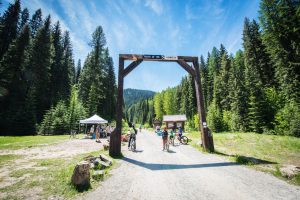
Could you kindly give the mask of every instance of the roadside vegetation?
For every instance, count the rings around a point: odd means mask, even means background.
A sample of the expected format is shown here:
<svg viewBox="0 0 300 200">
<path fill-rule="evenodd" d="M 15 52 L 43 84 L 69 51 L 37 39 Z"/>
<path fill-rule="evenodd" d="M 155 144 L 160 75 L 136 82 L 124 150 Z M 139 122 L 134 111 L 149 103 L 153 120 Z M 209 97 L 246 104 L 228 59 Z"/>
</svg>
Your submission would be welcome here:
<svg viewBox="0 0 300 200">
<path fill-rule="evenodd" d="M 0 150 L 8 150 L 15 149 L 30 148 L 45 145 L 55 144 L 56 143 L 61 142 L 65 140 L 69 139 L 69 135 L 65 135 L 45 136 L 39 136 L 41 135 L 37 136 L 0 136 Z"/>
<path fill-rule="evenodd" d="M 216 133 L 213 135 L 216 154 L 219 155 L 224 156 L 239 163 L 254 167 L 256 169 L 274 174 L 276 176 L 286 179 L 280 171 L 280 168 L 287 165 L 300 166 L 300 139 L 295 137 L 287 136 L 280 136 L 252 133 L 224 132 L 222 133 Z M 202 150 L 198 143 L 200 141 L 200 137 L 199 132 L 194 131 L 187 135 L 191 140 L 191 145 L 201 150 Z M 289 181 L 296 184 L 300 185 L 300 175 L 298 174 Z"/>
<path fill-rule="evenodd" d="M 50 197 L 57 198 L 64 198 L 71 199 L 78 195 L 84 194 L 86 192 L 95 189 L 109 174 L 111 167 L 104 169 L 104 178 L 99 180 L 91 179 L 91 186 L 85 191 L 78 191 L 71 183 L 71 178 L 75 165 L 89 155 L 95 156 L 99 156 L 100 153 L 108 155 L 102 150 L 90 152 L 83 153 L 72 156 L 41 159 L 30 155 L 4 154 L 0 156 L 1 173 L 0 174 L 0 193 L 1 199 L 25 199 L 29 198 L 46 199 Z M 20 150 L 32 147 L 40 148 L 40 145 L 52 145 L 56 143 L 64 141 L 69 137 L 65 135 L 63 136 L 35 136 L 13 137 L 5 137 L 5 139 L 1 138 L 0 150 L 8 149 L 12 152 L 18 149 Z M 91 176 L 95 170 L 91 169 Z M 6 180 L 9 180 L 9 184 L 7 184 Z M 8 145 L 11 148 L 7 148 Z"/>
</svg>

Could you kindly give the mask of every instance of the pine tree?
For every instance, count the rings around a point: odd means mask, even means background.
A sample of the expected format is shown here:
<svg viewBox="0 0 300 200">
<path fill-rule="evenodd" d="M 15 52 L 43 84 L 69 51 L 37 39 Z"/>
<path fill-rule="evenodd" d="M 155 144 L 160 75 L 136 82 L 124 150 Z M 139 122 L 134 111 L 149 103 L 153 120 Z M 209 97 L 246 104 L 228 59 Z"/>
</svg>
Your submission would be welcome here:
<svg viewBox="0 0 300 200">
<path fill-rule="evenodd" d="M 75 69 L 73 59 L 72 47 L 70 39 L 69 33 L 67 30 L 64 34 L 62 43 L 63 47 L 63 54 L 62 63 L 61 74 L 62 72 L 59 88 L 61 96 L 61 99 L 68 99 L 70 95 L 71 91 L 71 85 L 72 85 L 75 74 L 74 69 Z"/>
<path fill-rule="evenodd" d="M 232 88 L 231 93 L 230 95 L 232 99 L 231 101 L 232 121 L 232 130 L 235 131 L 246 131 L 247 129 L 247 117 L 248 111 L 247 113 L 248 104 L 247 106 L 248 99 L 248 95 L 245 84 L 245 77 L 244 70 L 245 72 L 244 55 L 243 53 L 240 49 L 236 54 L 233 62 L 232 63 L 232 71 L 230 79 L 231 77 Z"/>
<path fill-rule="evenodd" d="M 13 4 L 9 4 L 9 6 L 1 18 L 0 25 L 0 60 L 8 49 L 10 44 L 17 36 L 18 27 L 18 23 L 20 12 L 20 0 L 16 0 Z"/>
<path fill-rule="evenodd" d="M 204 105 L 207 112 L 208 104 L 208 100 L 209 100 L 208 96 L 209 92 L 208 83 L 209 83 L 208 76 L 208 69 L 206 64 L 202 55 L 201 54 L 200 61 L 200 72 L 201 78 L 202 88 L 204 99 Z"/>
<path fill-rule="evenodd" d="M 52 52 L 50 24 L 50 16 L 48 16 L 45 21 L 43 27 L 37 32 L 36 36 L 33 41 L 33 44 L 31 58 L 31 62 L 30 66 L 33 73 L 33 84 L 35 92 L 34 95 L 36 98 L 36 118 L 38 122 L 40 122 L 45 111 L 49 109 L 51 104 L 50 97 L 51 93 L 50 92 L 51 85 L 50 84 L 50 70 L 52 62 L 51 57 L 52 59 Z"/>
<path fill-rule="evenodd" d="M 62 38 L 60 26 L 59 22 L 57 22 L 54 26 L 53 30 L 51 31 L 53 46 L 54 52 L 53 57 L 53 61 L 51 65 L 50 71 L 51 75 L 50 78 L 51 84 L 51 104 L 55 106 L 58 101 L 62 99 L 63 99 L 62 90 L 64 90 L 62 82 L 65 82 L 64 78 L 66 78 L 63 73 L 67 72 L 63 70 L 63 51 Z"/>
<path fill-rule="evenodd" d="M 7 96 L 1 101 L 0 113 L 0 130 L 3 131 L 1 134 L 17 134 L 19 135 L 24 134 L 24 130 L 26 131 L 28 127 L 34 126 L 35 121 L 30 124 L 24 124 L 24 118 L 30 118 L 30 113 L 23 112 L 29 106 L 23 103 L 27 103 L 25 78 L 24 75 L 24 71 L 25 66 L 28 62 L 28 55 L 30 39 L 30 31 L 28 26 L 24 26 L 24 27 L 18 38 L 13 41 L 10 46 L 8 50 L 5 54 L 0 64 L 0 71 L 1 83 L 7 91 L 9 91 Z"/>
<path fill-rule="evenodd" d="M 27 8 L 26 8 L 22 10 L 21 14 L 21 18 L 18 24 L 18 32 L 19 34 L 22 30 L 25 24 L 27 24 L 29 21 L 29 12 Z"/>
<path fill-rule="evenodd" d="M 260 4 L 260 21 L 263 31 L 263 40 L 269 54 L 270 54 L 272 63 L 275 67 L 275 72 L 276 80 L 279 84 L 281 95 L 284 96 L 286 103 L 292 99 L 299 103 L 300 91 L 300 69 L 299 65 L 300 61 L 300 31 L 299 27 L 300 21 L 300 2 L 287 0 L 280 1 L 268 0 L 262 0 Z"/>
<path fill-rule="evenodd" d="M 257 44 L 256 40 L 258 36 L 257 35 L 255 29 L 255 24 L 250 22 L 246 17 L 245 21 L 243 35 L 243 39 L 244 43 L 243 43 L 245 51 L 245 64 L 246 70 L 245 68 L 246 87 L 248 91 L 249 96 L 248 109 L 248 114 L 249 130 L 261 133 L 266 125 L 266 112 L 264 112 L 266 108 L 264 97 L 263 88 L 263 83 L 259 71 L 260 67 L 257 59 Z"/>
<path fill-rule="evenodd" d="M 34 14 L 33 14 L 31 19 L 29 23 L 30 25 L 31 32 L 31 36 L 34 38 L 36 35 L 39 29 L 43 26 L 42 13 L 41 9 L 37 9 L 39 10 L 36 10 Z"/>
<path fill-rule="evenodd" d="M 75 83 L 78 84 L 79 83 L 79 79 L 81 74 L 81 60 L 79 59 L 77 64 L 76 71 L 76 78 Z"/>
</svg>

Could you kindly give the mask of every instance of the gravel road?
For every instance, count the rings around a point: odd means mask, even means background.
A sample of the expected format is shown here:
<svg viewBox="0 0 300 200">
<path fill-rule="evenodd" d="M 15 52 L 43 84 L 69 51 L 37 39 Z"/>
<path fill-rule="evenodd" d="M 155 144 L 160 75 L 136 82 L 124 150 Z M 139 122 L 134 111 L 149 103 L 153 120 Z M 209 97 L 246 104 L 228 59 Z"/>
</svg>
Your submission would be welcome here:
<svg viewBox="0 0 300 200">
<path fill-rule="evenodd" d="M 180 146 L 170 147 L 170 152 L 162 151 L 161 138 L 150 132 L 144 131 L 138 134 L 137 139 L 137 152 L 132 152 L 127 150 L 126 146 L 123 146 L 124 159 L 120 161 L 119 166 L 112 171 L 112 176 L 106 180 L 103 184 L 94 191 L 86 195 L 81 197 L 81 199 L 108 199 L 116 200 L 120 199 L 141 200 L 183 200 L 187 199 L 190 200 L 211 199 L 215 200 L 222 199 L 222 200 L 231 199 L 237 200 L 242 199 L 261 199 L 265 200 L 272 199 L 289 199 L 300 200 L 300 187 L 291 185 L 271 175 L 248 168 L 226 160 L 222 157 L 214 155 L 202 153 L 192 147 L 183 145 Z"/>
</svg>

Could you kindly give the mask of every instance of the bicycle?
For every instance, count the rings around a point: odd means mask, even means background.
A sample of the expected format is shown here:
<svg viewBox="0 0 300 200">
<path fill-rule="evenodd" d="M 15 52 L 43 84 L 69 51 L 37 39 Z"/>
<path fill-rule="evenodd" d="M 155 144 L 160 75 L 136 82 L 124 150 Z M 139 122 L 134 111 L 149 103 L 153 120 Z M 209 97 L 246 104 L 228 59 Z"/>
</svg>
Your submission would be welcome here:
<svg viewBox="0 0 300 200">
<path fill-rule="evenodd" d="M 186 145 L 188 144 L 188 140 L 190 140 L 185 136 L 181 136 L 178 134 L 177 138 L 180 143 Z"/>
<path fill-rule="evenodd" d="M 136 149 L 136 136 L 137 135 L 133 134 L 131 136 L 132 139 L 130 141 L 130 149 L 133 151 L 137 150 Z"/>
</svg>

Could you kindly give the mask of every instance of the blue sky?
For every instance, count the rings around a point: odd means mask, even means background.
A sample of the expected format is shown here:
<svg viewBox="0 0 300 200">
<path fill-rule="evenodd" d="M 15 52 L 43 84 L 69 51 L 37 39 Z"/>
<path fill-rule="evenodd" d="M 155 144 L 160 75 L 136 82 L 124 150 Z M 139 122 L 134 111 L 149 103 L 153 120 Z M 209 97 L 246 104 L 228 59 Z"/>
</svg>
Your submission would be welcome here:
<svg viewBox="0 0 300 200">
<path fill-rule="evenodd" d="M 144 0 L 21 0 L 22 8 L 27 7 L 31 15 L 36 9 L 41 8 L 43 12 L 43 17 L 51 13 L 53 23 L 59 19 L 64 30 L 69 30 L 73 46 L 75 60 L 79 59 L 84 60 L 88 52 L 91 50 L 88 44 L 92 33 L 99 24 L 103 27 L 106 37 L 111 56 L 113 57 L 116 73 L 118 66 L 118 54 L 123 53 L 152 54 L 159 54 L 172 56 L 181 55 L 196 56 L 205 55 L 215 46 L 219 48 L 220 44 L 224 44 L 229 53 L 233 53 L 242 48 L 242 34 L 243 22 L 245 17 L 257 19 L 258 15 L 259 0 Z M 125 88 L 130 88 L 147 89 L 155 91 L 160 91 L 165 88 L 178 85 L 181 79 L 187 73 L 175 63 L 144 62 L 136 69 L 125 78 Z M 0 12 L 7 7 L 7 2 L 12 2 L 9 0 L 2 0 L 3 4 Z"/>
</svg>

